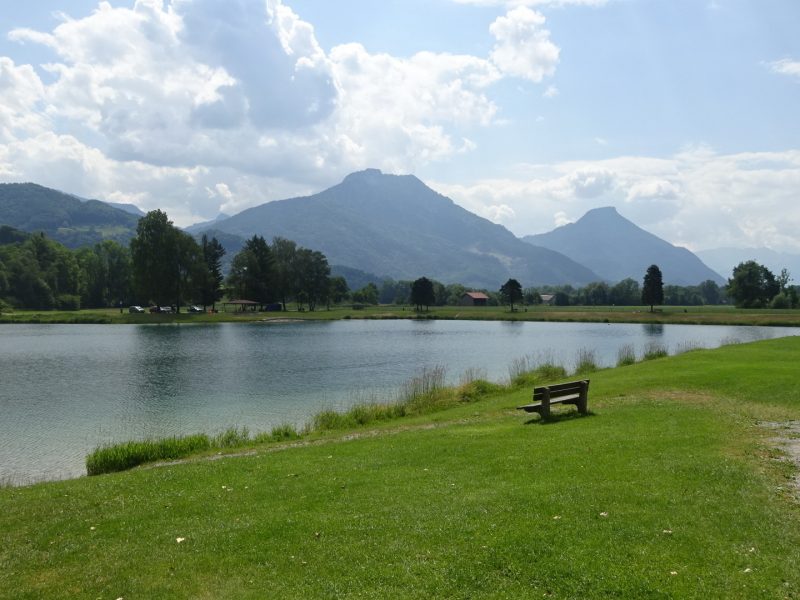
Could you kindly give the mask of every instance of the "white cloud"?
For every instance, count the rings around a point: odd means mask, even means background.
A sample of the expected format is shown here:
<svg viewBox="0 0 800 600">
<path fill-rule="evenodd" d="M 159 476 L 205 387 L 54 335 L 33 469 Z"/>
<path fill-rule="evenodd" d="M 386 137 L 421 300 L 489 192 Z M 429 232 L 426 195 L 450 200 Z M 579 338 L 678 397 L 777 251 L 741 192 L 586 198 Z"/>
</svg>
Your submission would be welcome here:
<svg viewBox="0 0 800 600">
<path fill-rule="evenodd" d="M 13 40 L 47 46 L 56 58 L 41 67 L 48 75 L 44 84 L 33 67 L 0 57 L 0 141 L 11 144 L 4 155 L 14 154 L 14 162 L 5 161 L 1 168 L 15 178 L 44 181 L 66 190 L 97 197 L 126 196 L 148 204 L 152 196 L 147 171 L 178 178 L 191 172 L 204 183 L 161 196 L 164 209 L 193 218 L 215 215 L 222 201 L 229 211 L 281 196 L 279 192 L 333 183 L 349 171 L 369 166 L 404 172 L 477 149 L 469 132 L 502 122 L 488 89 L 506 76 L 538 80 L 554 71 L 559 49 L 550 41 L 542 16 L 526 8 L 516 8 L 490 26 L 497 44 L 489 57 L 422 52 L 406 58 L 372 53 L 358 43 L 340 45 L 326 53 L 317 41 L 313 27 L 280 0 L 237 0 L 223 4 L 215 0 L 136 0 L 131 7 L 116 7 L 105 1 L 83 19 L 66 17 L 49 33 L 17 28 L 8 35 Z M 221 180 L 228 182 L 233 197 L 207 196 Z M 41 142 L 51 131 L 52 155 L 39 151 Z M 268 180 L 270 190 L 254 193 L 243 192 L 260 188 Z"/>
<path fill-rule="evenodd" d="M 550 99 L 557 97 L 559 94 L 559 89 L 554 85 L 549 85 L 543 94 L 543 97 Z"/>
<path fill-rule="evenodd" d="M 559 59 L 560 50 L 550 39 L 550 32 L 542 27 L 547 21 L 542 14 L 522 6 L 510 10 L 505 16 L 499 17 L 490 27 L 490 31 L 497 41 L 491 54 L 491 59 L 503 73 L 531 80 L 538 83 L 546 76 L 553 75 Z"/>
<path fill-rule="evenodd" d="M 800 225 L 800 206 L 797 202 L 797 191 L 800 187 L 800 151 L 749 153 L 719 155 L 704 146 L 685 150 L 669 158 L 621 157 L 598 161 L 576 161 L 547 165 L 532 165 L 518 168 L 518 175 L 512 178 L 480 180 L 472 184 L 451 185 L 433 182 L 433 187 L 473 212 L 484 214 L 494 206 L 506 205 L 514 211 L 515 219 L 503 223 L 518 235 L 544 232 L 579 218 L 589 209 L 615 204 L 622 215 L 671 242 L 696 249 L 730 246 L 766 246 L 785 251 L 800 252 L 800 242 L 796 235 Z"/>
<path fill-rule="evenodd" d="M 44 130 L 48 125 L 48 118 L 35 108 L 41 105 L 44 98 L 44 86 L 32 67 L 28 65 L 17 66 L 10 58 L 0 57 L 0 144 L 15 139 L 17 135 L 33 134 Z"/>
<path fill-rule="evenodd" d="M 769 63 L 770 69 L 775 73 L 789 76 L 800 77 L 800 61 L 789 59 L 788 58 Z"/>
</svg>

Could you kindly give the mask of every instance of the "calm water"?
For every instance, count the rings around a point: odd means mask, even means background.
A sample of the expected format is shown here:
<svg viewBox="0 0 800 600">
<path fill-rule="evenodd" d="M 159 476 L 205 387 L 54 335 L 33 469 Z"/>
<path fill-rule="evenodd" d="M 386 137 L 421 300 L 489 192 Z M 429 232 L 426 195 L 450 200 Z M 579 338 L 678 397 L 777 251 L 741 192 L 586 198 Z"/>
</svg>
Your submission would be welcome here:
<svg viewBox="0 0 800 600">
<path fill-rule="evenodd" d="M 548 356 L 569 367 L 580 349 L 592 349 L 600 365 L 614 365 L 620 345 L 633 344 L 640 356 L 646 344 L 655 341 L 675 352 L 687 344 L 711 348 L 727 340 L 743 341 L 800 334 L 799 328 L 771 328 L 667 325 L 663 326 L 562 323 L 403 321 L 341 321 L 321 323 L 247 324 L 162 326 L 0 325 L 0 481 L 22 482 L 82 475 L 85 455 L 100 443 L 200 432 L 216 433 L 231 426 L 246 426 L 254 433 L 284 423 L 302 424 L 320 408 L 340 408 L 369 395 L 391 398 L 400 385 L 427 367 L 442 365 L 453 383 L 469 368 L 480 368 L 490 380 L 506 380 L 510 363 L 521 356 Z"/>
</svg>

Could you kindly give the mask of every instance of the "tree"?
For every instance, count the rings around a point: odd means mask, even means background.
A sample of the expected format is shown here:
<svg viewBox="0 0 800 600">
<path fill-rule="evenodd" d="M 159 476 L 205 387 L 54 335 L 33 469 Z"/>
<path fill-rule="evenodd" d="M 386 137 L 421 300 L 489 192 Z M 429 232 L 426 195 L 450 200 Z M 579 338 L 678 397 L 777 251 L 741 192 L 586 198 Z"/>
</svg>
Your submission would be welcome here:
<svg viewBox="0 0 800 600">
<path fill-rule="evenodd" d="M 738 264 L 733 271 L 732 278 L 728 282 L 726 290 L 728 294 L 739 308 L 758 308 L 768 306 L 771 301 L 780 291 L 780 284 L 772 273 L 764 266 L 752 260 Z"/>
<path fill-rule="evenodd" d="M 510 305 L 510 310 L 514 312 L 514 302 L 520 303 L 523 298 L 522 286 L 516 279 L 510 278 L 507 282 L 502 285 L 499 291 L 500 296 L 503 302 Z"/>
<path fill-rule="evenodd" d="M 698 291 L 705 305 L 716 305 L 721 303 L 722 299 L 722 292 L 718 284 L 712 280 L 707 280 L 698 285 Z"/>
<path fill-rule="evenodd" d="M 631 306 L 638 305 L 641 301 L 641 290 L 638 282 L 631 278 L 626 278 L 610 288 L 609 295 L 609 300 L 612 305 L 621 306 Z"/>
<path fill-rule="evenodd" d="M 592 306 L 601 306 L 609 304 L 610 291 L 608 285 L 604 282 L 594 282 L 588 284 L 583 290 L 584 304 Z"/>
<path fill-rule="evenodd" d="M 642 291 L 642 303 L 646 305 L 650 305 L 650 312 L 654 312 L 654 305 L 662 305 L 664 298 L 663 279 L 661 271 L 657 265 L 652 265 L 648 268 L 644 277 Z"/>
<path fill-rule="evenodd" d="M 295 259 L 297 252 L 297 246 L 295 242 L 281 237 L 274 237 L 271 245 L 271 249 L 275 260 L 274 280 L 276 297 L 281 301 L 283 311 L 286 311 L 286 306 L 287 300 L 295 291 L 297 275 L 295 272 Z"/>
<path fill-rule="evenodd" d="M 314 311 L 317 303 L 326 301 L 329 289 L 330 268 L 325 255 L 318 251 L 313 251 L 306 248 L 300 248 L 296 251 L 291 271 L 295 274 L 293 293 L 296 301 L 301 304 L 307 302 L 310 311 Z"/>
<path fill-rule="evenodd" d="M 371 282 L 360 289 L 352 293 L 353 302 L 363 304 L 371 304 L 373 305 L 378 303 L 379 295 L 379 291 L 377 287 L 374 283 Z"/>
<path fill-rule="evenodd" d="M 337 304 L 341 303 L 347 296 L 349 292 L 349 288 L 346 279 L 340 275 L 329 279 L 329 289 L 328 298 L 329 304 L 328 309 L 330 306 L 330 302 Z"/>
<path fill-rule="evenodd" d="M 788 285 L 792 280 L 791 276 L 787 268 L 783 268 L 780 273 L 776 278 L 776 280 L 779 285 L 780 292 L 787 293 Z"/>
<path fill-rule="evenodd" d="M 423 304 L 428 309 L 430 305 L 435 303 L 436 299 L 433 282 L 425 277 L 421 277 L 413 282 L 411 286 L 411 290 L 410 299 L 411 303 L 415 305 L 417 311 L 421 311 Z"/>
<path fill-rule="evenodd" d="M 255 235 L 246 241 L 242 249 L 233 259 L 229 279 L 229 283 L 235 295 L 242 299 L 251 300 L 263 305 L 272 302 L 275 296 L 274 283 L 274 258 L 270 248 L 262 236 Z"/>
<path fill-rule="evenodd" d="M 198 272 L 198 262 L 200 258 L 200 249 L 192 237 L 178 229 L 168 218 L 167 214 L 160 210 L 153 210 L 140 219 L 137 228 L 137 234 L 130 243 L 134 287 L 136 294 L 140 299 L 148 302 L 153 301 L 157 304 L 174 304 L 179 313 L 184 295 L 189 293 Z"/>
<path fill-rule="evenodd" d="M 130 251 L 125 247 L 112 240 L 105 240 L 91 248 L 85 247 L 76 251 L 76 255 L 81 271 L 81 305 L 87 307 L 97 307 L 120 306 L 130 300 L 132 272 Z"/>
<path fill-rule="evenodd" d="M 215 303 L 221 299 L 223 294 L 222 286 L 224 279 L 222 272 L 222 258 L 226 253 L 225 249 L 215 236 L 209 240 L 207 235 L 203 233 L 200 245 L 202 260 L 204 268 L 200 274 L 197 288 L 198 298 L 204 309 L 210 305 L 215 309 Z"/>
</svg>

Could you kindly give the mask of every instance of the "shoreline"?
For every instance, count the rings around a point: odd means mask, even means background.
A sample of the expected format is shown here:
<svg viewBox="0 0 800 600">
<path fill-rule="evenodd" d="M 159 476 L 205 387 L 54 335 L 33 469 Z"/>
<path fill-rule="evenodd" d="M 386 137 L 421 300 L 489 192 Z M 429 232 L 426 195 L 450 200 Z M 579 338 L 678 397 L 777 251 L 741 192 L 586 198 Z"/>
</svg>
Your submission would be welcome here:
<svg viewBox="0 0 800 600">
<path fill-rule="evenodd" d="M 665 307 L 651 313 L 646 307 L 569 307 L 535 306 L 510 311 L 507 307 L 433 307 L 428 311 L 417 312 L 411 307 L 390 305 L 362 308 L 340 307 L 310 311 L 289 310 L 283 313 L 237 313 L 192 314 L 188 313 L 170 314 L 139 314 L 119 313 L 118 309 L 91 309 L 76 311 L 19 311 L 0 313 L 0 324 L 91 324 L 114 325 L 120 324 L 249 323 L 265 323 L 278 324 L 311 321 L 354 320 L 467 320 L 521 322 L 573 322 L 647 324 L 730 325 L 782 327 L 800 326 L 800 309 L 738 309 L 727 306 Z"/>
</svg>

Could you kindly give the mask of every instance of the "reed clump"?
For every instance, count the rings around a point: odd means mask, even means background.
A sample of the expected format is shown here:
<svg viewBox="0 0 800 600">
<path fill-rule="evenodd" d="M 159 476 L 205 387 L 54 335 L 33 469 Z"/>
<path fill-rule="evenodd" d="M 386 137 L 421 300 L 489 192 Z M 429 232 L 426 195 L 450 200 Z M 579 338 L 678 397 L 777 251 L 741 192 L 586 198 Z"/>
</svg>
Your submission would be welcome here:
<svg viewBox="0 0 800 600">
<path fill-rule="evenodd" d="M 650 342 L 645 348 L 643 358 L 644 361 L 653 360 L 666 357 L 669 355 L 668 349 L 664 345 L 657 342 Z"/>
<path fill-rule="evenodd" d="M 595 351 L 587 348 L 580 348 L 577 353 L 575 372 L 576 375 L 582 375 L 596 371 L 598 367 L 597 364 Z"/>
<path fill-rule="evenodd" d="M 90 454 L 86 460 L 87 474 L 92 475 L 128 470 L 141 464 L 163 460 L 174 460 L 212 449 L 212 440 L 205 433 L 186 436 L 176 436 L 155 440 L 132 441 L 99 447 Z"/>
<path fill-rule="evenodd" d="M 618 367 L 631 365 L 635 364 L 637 359 L 635 350 L 633 344 L 625 344 L 618 349 L 617 363 L 616 363 Z"/>
</svg>

